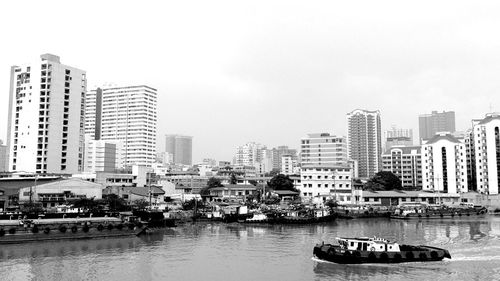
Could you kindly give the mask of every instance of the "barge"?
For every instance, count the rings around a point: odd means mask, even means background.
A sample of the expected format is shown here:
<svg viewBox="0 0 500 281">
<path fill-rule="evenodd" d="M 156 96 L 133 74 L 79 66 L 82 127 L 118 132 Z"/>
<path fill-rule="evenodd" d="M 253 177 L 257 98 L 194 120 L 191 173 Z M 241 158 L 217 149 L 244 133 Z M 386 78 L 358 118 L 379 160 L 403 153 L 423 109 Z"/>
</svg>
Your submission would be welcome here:
<svg viewBox="0 0 500 281">
<path fill-rule="evenodd" d="M 139 235 L 145 231 L 148 226 L 132 217 L 128 217 L 126 221 L 115 217 L 86 217 L 82 218 L 27 219 L 7 220 L 0 220 L 0 244 L 19 243 L 51 240 L 72 239 L 84 239 L 110 237 L 117 237 Z"/>
<path fill-rule="evenodd" d="M 313 250 L 313 255 L 317 258 L 321 260 L 342 264 L 380 263 L 422 262 L 427 261 L 440 261 L 446 258 L 451 259 L 451 255 L 447 250 L 435 247 L 427 246 L 400 245 L 394 242 L 390 242 L 385 239 L 373 237 L 374 238 L 336 238 L 338 244 L 317 244 Z"/>
<path fill-rule="evenodd" d="M 395 210 L 393 214 L 391 214 L 390 218 L 395 219 L 418 219 L 422 220 L 427 219 L 455 219 L 471 217 L 476 217 L 486 215 L 488 212 L 487 208 L 483 206 L 476 206 L 472 207 L 446 207 L 432 208 L 428 207 L 422 208 L 416 208 L 401 207 Z"/>
</svg>

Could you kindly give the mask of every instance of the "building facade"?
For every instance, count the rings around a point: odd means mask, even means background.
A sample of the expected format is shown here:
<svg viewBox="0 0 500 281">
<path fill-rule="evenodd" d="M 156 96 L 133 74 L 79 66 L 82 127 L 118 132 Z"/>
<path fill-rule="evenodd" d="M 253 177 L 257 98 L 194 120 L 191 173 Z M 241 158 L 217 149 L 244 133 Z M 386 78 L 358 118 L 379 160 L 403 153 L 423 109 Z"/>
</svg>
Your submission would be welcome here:
<svg viewBox="0 0 500 281">
<path fill-rule="evenodd" d="M 287 146 L 279 146 L 272 149 L 272 169 L 277 170 L 283 171 L 281 170 L 283 166 L 282 164 L 283 156 L 285 155 L 294 157 L 296 161 L 297 159 L 297 151 L 296 149 L 292 149 Z"/>
<path fill-rule="evenodd" d="M 44 54 L 37 60 L 25 65 L 11 67 L 10 89 L 8 119 L 8 170 L 13 171 L 20 171 L 36 173 L 49 173 L 70 174 L 82 171 L 83 165 L 84 119 L 85 94 L 87 81 L 85 71 L 69 66 L 61 64 L 59 57 L 51 54 Z"/>
<path fill-rule="evenodd" d="M 7 145 L 5 145 L 4 146 L 3 141 L 0 140 L 0 172 L 7 172 L 8 170 L 8 149 Z"/>
<path fill-rule="evenodd" d="M 56 207 L 60 205 L 66 205 L 72 201 L 85 198 L 98 200 L 102 198 L 102 192 L 103 186 L 100 184 L 90 182 L 74 178 L 64 179 L 64 180 L 45 183 L 40 183 L 33 187 L 24 187 L 19 190 L 19 202 L 28 202 L 32 200 L 36 202 L 40 202 L 44 208 Z"/>
<path fill-rule="evenodd" d="M 86 134 L 85 147 L 84 168 L 84 172 L 90 173 L 103 172 L 114 172 L 116 169 L 116 144 L 100 140 L 96 140 L 88 139 Z"/>
<path fill-rule="evenodd" d="M 477 191 L 476 172 L 475 149 L 474 136 L 474 132 L 472 128 L 467 130 L 464 136 L 464 140 L 466 151 L 467 176 L 468 191 Z M 476 122 L 476 121 L 473 121 L 473 125 Z"/>
<path fill-rule="evenodd" d="M 337 166 L 343 166 L 348 165 L 347 142 L 345 137 L 339 137 L 325 133 L 316 133 L 314 134 L 308 134 L 307 138 L 302 138 L 301 141 L 300 166 L 302 167 L 315 166 L 324 166 L 328 167 Z"/>
<path fill-rule="evenodd" d="M 353 160 L 357 161 L 359 177 L 364 178 L 370 178 L 376 173 L 381 170 L 381 156 L 382 152 L 381 131 L 381 120 L 379 111 L 370 111 L 357 109 L 347 114 L 348 132 L 348 156 Z"/>
<path fill-rule="evenodd" d="M 252 142 L 247 143 L 247 144 L 237 147 L 235 156 L 235 160 L 234 164 L 237 165 L 241 165 L 254 166 L 256 162 L 260 162 L 262 157 L 261 152 L 261 150 L 266 149 L 266 147 L 258 143 Z"/>
<path fill-rule="evenodd" d="M 406 189 L 422 189 L 422 179 L 421 146 L 393 146 L 386 151 L 382 156 L 382 170 L 391 172 L 401 180 L 402 187 Z"/>
<path fill-rule="evenodd" d="M 321 166 L 313 167 L 315 166 L 310 166 L 306 167 L 301 167 L 300 172 L 301 181 L 300 182 L 299 188 L 302 198 L 312 200 L 315 198 L 323 202 L 329 199 L 333 199 L 341 203 L 351 203 L 353 199 L 352 196 L 352 168 L 348 166 L 329 167 Z"/>
<path fill-rule="evenodd" d="M 165 152 L 172 154 L 173 164 L 192 165 L 192 136 L 176 135 L 170 134 L 172 135 L 166 135 L 165 141 Z"/>
<path fill-rule="evenodd" d="M 446 132 L 455 133 L 455 111 L 450 111 L 446 112 L 444 111 L 440 113 L 436 111 L 432 111 L 431 114 L 423 114 L 419 116 L 419 137 L 422 144 L 422 140 L 426 140 L 432 138 L 436 133 L 441 132 Z"/>
<path fill-rule="evenodd" d="M 468 192 L 466 158 L 466 151 L 465 144 L 463 139 L 459 139 L 447 132 L 443 132 L 437 134 L 432 138 L 423 144 L 421 152 L 422 156 L 422 190 L 431 191 L 442 193 L 448 193 L 452 194 Z"/>
<path fill-rule="evenodd" d="M 389 149 L 394 146 L 412 146 L 413 144 L 413 133 L 412 129 L 403 129 L 397 128 L 393 126 L 390 130 L 385 131 L 385 150 Z"/>
<path fill-rule="evenodd" d="M 479 121 L 473 128 L 475 152 L 475 172 L 477 191 L 484 194 L 490 194 L 494 195 L 499 193 L 500 175 L 500 114 L 496 113 L 487 114 L 485 118 Z"/>
<path fill-rule="evenodd" d="M 135 86 L 100 88 L 86 92 L 85 123 L 85 133 L 97 140 L 102 140 L 116 144 L 117 150 L 117 158 L 119 161 L 117 168 L 129 167 L 135 165 L 145 165 L 150 167 L 155 160 L 156 148 L 157 114 L 157 90 L 148 86 L 142 85 Z"/>
<path fill-rule="evenodd" d="M 281 160 L 282 165 L 280 170 L 282 174 L 286 175 L 299 174 L 300 172 L 299 166 L 298 164 L 297 157 L 293 155 L 283 155 L 282 158 L 282 162 Z"/>
</svg>

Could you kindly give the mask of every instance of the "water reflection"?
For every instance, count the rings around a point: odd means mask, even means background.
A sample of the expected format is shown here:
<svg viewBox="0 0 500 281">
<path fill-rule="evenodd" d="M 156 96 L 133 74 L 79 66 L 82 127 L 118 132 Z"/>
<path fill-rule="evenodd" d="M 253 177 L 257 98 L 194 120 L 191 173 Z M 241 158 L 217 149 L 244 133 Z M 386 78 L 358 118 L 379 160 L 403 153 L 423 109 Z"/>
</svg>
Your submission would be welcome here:
<svg viewBox="0 0 500 281">
<path fill-rule="evenodd" d="M 51 241 L 3 245 L 0 248 L 0 261 L 16 259 L 28 257 L 32 258 L 49 257 L 77 256 L 92 253 L 92 254 L 110 252 L 122 253 L 136 249 L 147 244 L 154 244 L 163 241 L 164 233 L 157 233 L 157 234 L 138 237 L 133 236 L 116 238 L 106 238 L 79 240 Z"/>
<path fill-rule="evenodd" d="M 320 278 L 330 279 L 335 280 L 356 280 L 369 279 L 379 275 L 385 276 L 399 273 L 405 271 L 405 269 L 397 266 L 391 265 L 345 265 L 330 263 L 319 262 L 315 262 L 314 269 L 314 273 Z"/>
</svg>

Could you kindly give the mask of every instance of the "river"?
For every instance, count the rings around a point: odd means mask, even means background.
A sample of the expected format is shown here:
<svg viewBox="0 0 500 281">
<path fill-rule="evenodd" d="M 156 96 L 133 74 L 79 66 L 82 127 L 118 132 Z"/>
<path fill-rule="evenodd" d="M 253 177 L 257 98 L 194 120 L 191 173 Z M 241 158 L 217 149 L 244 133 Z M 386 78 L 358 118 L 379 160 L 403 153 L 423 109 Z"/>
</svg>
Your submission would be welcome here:
<svg viewBox="0 0 500 281">
<path fill-rule="evenodd" d="M 408 221 L 384 219 L 337 220 L 329 223 L 310 225 L 252 225 L 213 223 L 189 224 L 163 230 L 159 233 L 143 237 L 136 237 L 71 241 L 59 241 L 0 246 L 0 280 L 239 280 L 431 280 L 500 280 L 500 217 L 487 216 L 482 218 L 470 218 L 459 220 Z M 438 262 L 379 265 L 340 265 L 314 260 L 312 256 L 313 245 L 322 241 L 331 242 L 337 236 L 375 236 L 410 244 L 425 244 L 449 249 L 452 259 Z"/>
</svg>

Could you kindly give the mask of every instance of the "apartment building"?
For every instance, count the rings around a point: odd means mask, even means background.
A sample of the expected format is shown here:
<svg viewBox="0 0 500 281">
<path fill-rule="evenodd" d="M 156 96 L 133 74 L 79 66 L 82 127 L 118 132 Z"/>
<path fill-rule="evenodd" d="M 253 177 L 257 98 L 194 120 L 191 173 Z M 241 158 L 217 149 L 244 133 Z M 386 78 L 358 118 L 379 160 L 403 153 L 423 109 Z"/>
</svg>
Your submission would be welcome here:
<svg viewBox="0 0 500 281">
<path fill-rule="evenodd" d="M 43 54 L 40 58 L 23 65 L 11 67 L 8 118 L 8 136 L 7 140 L 8 152 L 8 170 L 13 171 L 19 171 L 43 174 L 47 173 L 70 174 L 81 172 L 83 168 L 84 117 L 85 95 L 87 82 L 86 72 L 77 68 L 62 64 L 58 56 L 51 54 Z"/>
<path fill-rule="evenodd" d="M 117 168 L 130 167 L 134 165 L 142 165 L 150 167 L 155 160 L 156 155 L 157 109 L 157 90 L 151 87 L 144 85 L 139 85 L 135 86 L 115 87 L 98 88 L 94 90 L 88 91 L 86 95 L 87 99 L 85 110 L 85 133 L 97 140 L 102 140 L 116 145 L 117 149 Z"/>
<path fill-rule="evenodd" d="M 348 132 L 348 157 L 353 160 L 357 161 L 359 177 L 364 178 L 369 178 L 382 169 L 381 162 L 382 147 L 381 136 L 381 124 L 380 111 L 372 111 L 357 109 L 347 114 Z"/>
<path fill-rule="evenodd" d="M 475 174 L 477 191 L 484 194 L 490 194 L 494 195 L 499 193 L 500 175 L 500 113 L 492 113 L 487 115 L 484 119 L 480 120 L 473 126 L 474 154 Z"/>
<path fill-rule="evenodd" d="M 466 149 L 464 140 L 454 137 L 450 132 L 443 132 L 437 134 L 422 145 L 421 153 L 422 155 L 422 190 L 454 194 L 459 193 L 468 192 L 467 175 Z"/>
<path fill-rule="evenodd" d="M 337 166 L 344 166 L 348 165 L 347 146 L 347 142 L 345 137 L 339 137 L 325 133 L 314 133 L 312 134 L 308 134 L 307 137 L 301 139 L 300 163 L 301 167 L 315 166 L 324 166 L 328 167 Z"/>
<path fill-rule="evenodd" d="M 402 187 L 408 189 L 422 189 L 422 179 L 421 146 L 393 146 L 386 151 L 382 156 L 382 170 L 391 172 L 401 180 Z"/>
</svg>

